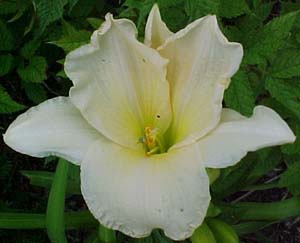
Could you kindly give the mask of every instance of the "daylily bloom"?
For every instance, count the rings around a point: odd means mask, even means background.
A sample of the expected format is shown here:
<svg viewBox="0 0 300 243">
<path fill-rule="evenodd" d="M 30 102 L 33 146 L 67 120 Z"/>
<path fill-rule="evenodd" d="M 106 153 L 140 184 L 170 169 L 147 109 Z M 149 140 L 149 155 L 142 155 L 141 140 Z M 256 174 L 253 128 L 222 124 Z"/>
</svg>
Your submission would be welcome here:
<svg viewBox="0 0 300 243">
<path fill-rule="evenodd" d="M 243 116 L 231 109 L 222 108 L 223 93 L 230 83 L 230 79 L 238 69 L 243 55 L 242 45 L 228 41 L 219 29 L 216 16 L 207 16 L 195 21 L 176 33 L 172 33 L 162 20 L 157 5 L 154 5 L 147 20 L 144 45 L 136 39 L 136 26 L 127 19 L 114 19 L 111 14 L 107 14 L 101 27 L 92 34 L 91 43 L 78 48 L 67 55 L 65 63 L 65 72 L 73 82 L 69 97 L 58 97 L 44 102 L 21 115 L 11 124 L 4 136 L 5 142 L 16 151 L 36 157 L 55 155 L 81 166 L 81 188 L 83 196 L 92 214 L 106 227 L 120 231 L 133 237 L 143 237 L 149 235 L 154 228 L 162 228 L 168 237 L 177 240 L 188 238 L 204 219 L 210 200 L 209 181 L 205 168 L 222 168 L 236 164 L 247 152 L 270 146 L 293 142 L 295 137 L 285 121 L 274 111 L 264 106 L 259 106 L 254 109 L 253 116 L 249 118 Z"/>
</svg>

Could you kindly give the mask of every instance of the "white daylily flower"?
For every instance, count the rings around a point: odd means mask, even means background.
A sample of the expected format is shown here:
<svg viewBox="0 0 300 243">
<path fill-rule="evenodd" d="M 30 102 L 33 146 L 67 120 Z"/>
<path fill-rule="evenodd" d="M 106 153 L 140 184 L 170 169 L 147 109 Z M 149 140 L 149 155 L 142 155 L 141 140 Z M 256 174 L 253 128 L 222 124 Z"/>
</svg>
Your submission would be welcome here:
<svg viewBox="0 0 300 243">
<path fill-rule="evenodd" d="M 81 185 L 82 193 L 91 212 L 104 226 L 120 231 L 133 237 L 145 237 L 155 228 L 162 228 L 167 236 L 176 240 L 188 238 L 202 222 L 206 214 L 210 199 L 208 177 L 204 167 L 221 168 L 234 165 L 249 151 L 253 151 L 264 147 L 293 142 L 295 138 L 292 132 L 279 115 L 269 108 L 261 106 L 256 107 L 252 118 L 247 118 L 230 109 L 222 109 L 223 92 L 227 87 L 233 74 L 238 70 L 243 53 L 241 44 L 228 42 L 220 30 L 215 16 L 207 16 L 195 21 L 179 32 L 173 34 L 162 21 L 156 4 L 151 11 L 147 22 L 145 34 L 145 45 L 136 40 L 136 27 L 131 21 L 124 19 L 114 20 L 111 14 L 106 14 L 106 20 L 100 28 L 93 33 L 90 44 L 82 46 L 66 56 L 65 71 L 74 84 L 69 97 L 60 97 L 49 100 L 31 109 L 16 119 L 10 126 L 4 136 L 5 142 L 18 152 L 38 157 L 57 155 L 81 166 Z"/>
</svg>

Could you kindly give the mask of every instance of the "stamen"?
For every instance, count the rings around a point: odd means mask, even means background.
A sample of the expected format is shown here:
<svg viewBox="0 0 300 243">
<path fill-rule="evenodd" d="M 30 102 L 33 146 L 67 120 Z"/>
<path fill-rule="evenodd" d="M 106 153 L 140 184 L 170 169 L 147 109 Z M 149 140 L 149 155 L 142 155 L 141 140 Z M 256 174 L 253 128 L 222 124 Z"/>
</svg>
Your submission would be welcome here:
<svg viewBox="0 0 300 243">
<path fill-rule="evenodd" d="M 139 138 L 138 142 L 143 144 L 147 155 L 153 155 L 151 154 L 161 153 L 165 152 L 165 149 L 164 144 L 161 137 L 159 133 L 159 129 L 158 128 L 154 128 L 151 126 L 147 126 L 144 130 L 144 136 Z"/>
</svg>

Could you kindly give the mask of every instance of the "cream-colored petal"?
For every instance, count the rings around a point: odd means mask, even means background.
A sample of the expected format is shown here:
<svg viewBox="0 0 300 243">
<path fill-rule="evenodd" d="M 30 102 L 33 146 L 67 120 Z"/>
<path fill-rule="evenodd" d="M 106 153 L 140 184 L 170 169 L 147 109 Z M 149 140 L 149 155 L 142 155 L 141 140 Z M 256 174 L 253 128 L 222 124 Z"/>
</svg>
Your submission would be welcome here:
<svg viewBox="0 0 300 243">
<path fill-rule="evenodd" d="M 160 46 L 164 44 L 165 40 L 173 34 L 168 28 L 161 18 L 160 12 L 157 4 L 154 4 L 149 14 L 146 25 L 145 32 L 145 39 L 144 41 L 146 45 L 150 47 L 155 49 Z"/>
<path fill-rule="evenodd" d="M 195 228 L 201 224 L 206 214 L 210 199 L 208 178 L 196 148 L 192 146 L 174 150 L 169 153 L 148 156 L 138 151 L 125 148 L 116 144 L 97 141 L 90 149 L 81 166 L 81 189 L 85 200 L 92 214 L 106 227 L 120 231 L 133 237 L 144 237 L 150 234 L 152 229 L 162 228 L 167 236 L 176 240 L 184 239 L 191 236 Z"/>
<path fill-rule="evenodd" d="M 103 136 L 88 124 L 82 116 L 79 111 L 70 101 L 68 97 L 58 97 L 46 101 L 37 106 L 30 109 L 26 112 L 18 117 L 9 127 L 4 135 L 4 140 L 6 144 L 18 152 L 36 157 L 45 157 L 51 155 L 62 157 L 76 164 L 80 164 L 89 146 L 96 140 L 97 140 Z"/>
<path fill-rule="evenodd" d="M 127 147 L 136 148 L 140 148 L 141 145 L 137 144 L 138 140 L 143 134 L 145 126 L 150 126 L 157 127 L 162 134 L 168 127 L 170 122 L 171 116 L 169 93 L 169 86 L 166 80 L 166 68 L 167 60 L 162 58 L 156 51 L 138 42 L 135 36 L 136 32 L 135 26 L 131 21 L 124 19 L 114 20 L 111 14 L 106 14 L 106 20 L 99 29 L 93 33 L 90 44 L 82 46 L 67 55 L 65 63 L 65 71 L 69 78 L 73 81 L 74 85 L 70 92 L 71 100 L 89 122 L 92 125 L 107 137 L 115 142 Z"/>
<path fill-rule="evenodd" d="M 222 107 L 223 92 L 229 84 L 231 76 L 238 70 L 243 54 L 242 46 L 237 43 L 232 43 L 227 40 L 218 27 L 216 16 L 208 16 L 197 20 L 167 39 L 164 45 L 158 48 L 162 56 L 169 59 L 167 78 L 170 84 L 173 110 L 173 120 L 170 131 L 171 143 L 179 143 L 174 146 L 179 147 L 193 142 L 203 136 L 215 127 L 219 121 Z"/>
<path fill-rule="evenodd" d="M 217 128 L 207 135 L 199 140 L 198 146 L 206 167 L 217 168 L 222 168 L 236 164 L 241 159 L 250 151 L 254 151 L 266 147 L 295 142 L 295 136 L 283 119 L 274 111 L 269 108 L 262 106 L 257 106 L 254 110 L 253 116 L 249 118 L 244 117 L 235 111 L 228 109 L 223 109 L 220 123 Z"/>
</svg>

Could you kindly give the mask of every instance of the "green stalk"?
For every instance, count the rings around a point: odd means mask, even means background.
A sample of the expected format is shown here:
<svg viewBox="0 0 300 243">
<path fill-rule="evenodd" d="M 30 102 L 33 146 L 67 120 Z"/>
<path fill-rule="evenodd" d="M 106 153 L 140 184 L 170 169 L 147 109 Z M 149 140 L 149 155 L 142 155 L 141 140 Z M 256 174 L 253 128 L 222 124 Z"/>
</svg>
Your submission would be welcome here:
<svg viewBox="0 0 300 243">
<path fill-rule="evenodd" d="M 67 243 L 65 232 L 64 214 L 65 198 L 65 194 L 68 176 L 68 172 L 69 166 L 68 162 L 60 158 L 59 160 L 53 180 L 48 200 L 46 216 L 46 223 L 47 233 L 51 243 Z"/>
<path fill-rule="evenodd" d="M 10 213 L 0 213 L 0 229 L 46 229 L 46 215 L 44 214 Z M 66 213 L 64 214 L 65 224 L 66 229 L 89 228 L 96 228 L 98 225 L 98 221 L 92 216 L 90 212 L 86 210 L 86 211 Z"/>
</svg>

